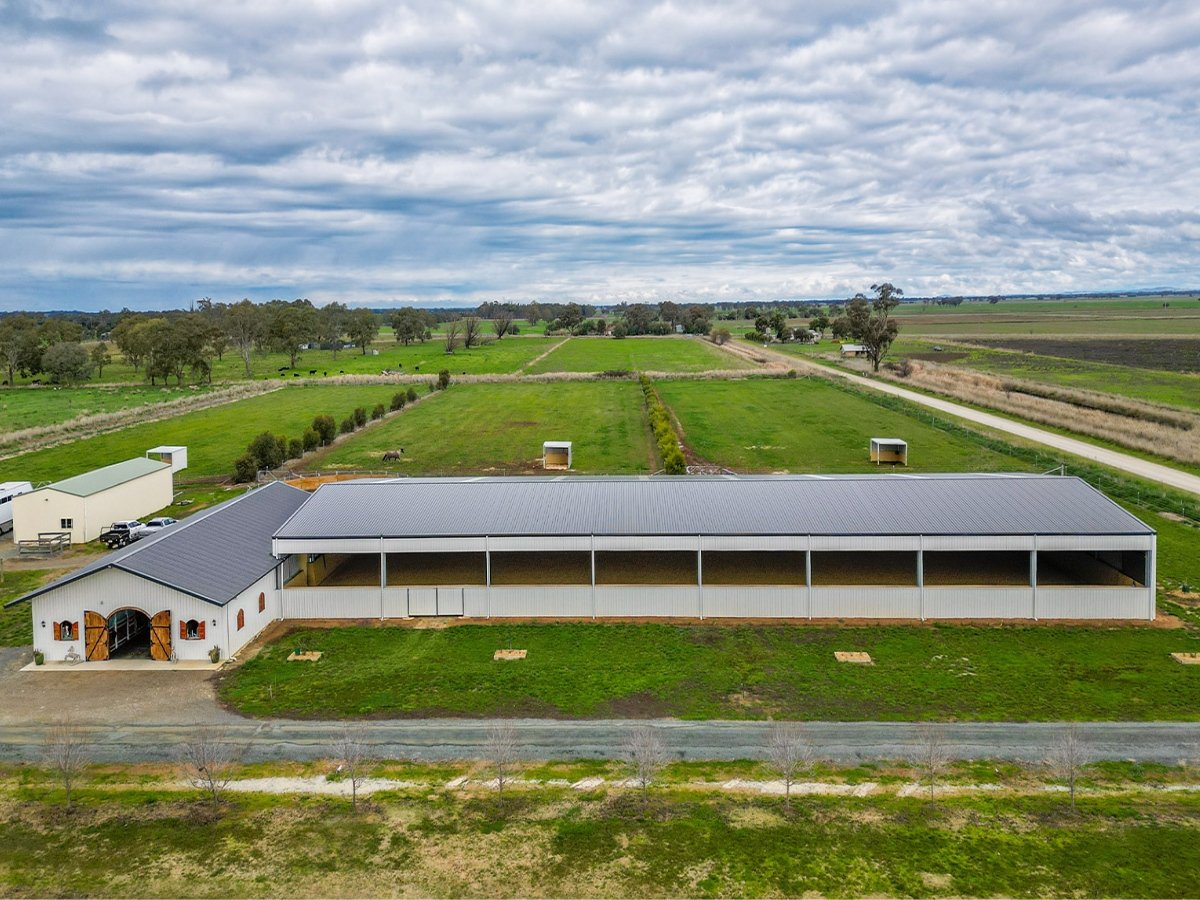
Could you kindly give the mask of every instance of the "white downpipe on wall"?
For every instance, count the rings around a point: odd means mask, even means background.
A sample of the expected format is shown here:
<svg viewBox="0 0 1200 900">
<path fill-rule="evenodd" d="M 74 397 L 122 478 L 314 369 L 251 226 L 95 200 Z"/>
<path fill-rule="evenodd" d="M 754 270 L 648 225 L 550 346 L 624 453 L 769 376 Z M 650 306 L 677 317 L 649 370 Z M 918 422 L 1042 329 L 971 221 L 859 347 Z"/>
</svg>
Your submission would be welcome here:
<svg viewBox="0 0 1200 900">
<path fill-rule="evenodd" d="M 697 537 L 697 552 L 696 550 L 697 563 L 698 612 L 699 619 L 704 620 L 703 583 L 702 560 L 702 549 L 703 543 L 702 538 L 699 534 Z"/>
</svg>

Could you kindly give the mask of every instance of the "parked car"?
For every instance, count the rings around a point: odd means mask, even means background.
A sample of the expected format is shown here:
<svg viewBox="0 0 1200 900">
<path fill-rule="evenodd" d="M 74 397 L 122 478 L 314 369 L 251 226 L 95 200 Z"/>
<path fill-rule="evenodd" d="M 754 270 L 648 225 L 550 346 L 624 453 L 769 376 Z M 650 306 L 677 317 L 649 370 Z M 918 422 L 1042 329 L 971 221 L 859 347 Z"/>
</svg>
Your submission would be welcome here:
<svg viewBox="0 0 1200 900">
<path fill-rule="evenodd" d="M 178 522 L 174 518 L 162 516 L 149 519 L 144 525 L 144 530 L 146 534 L 152 534 Z"/>
<path fill-rule="evenodd" d="M 124 546 L 143 537 L 146 533 L 146 526 L 138 520 L 123 520 L 112 523 L 98 538 L 107 545 L 110 549 Z"/>
</svg>

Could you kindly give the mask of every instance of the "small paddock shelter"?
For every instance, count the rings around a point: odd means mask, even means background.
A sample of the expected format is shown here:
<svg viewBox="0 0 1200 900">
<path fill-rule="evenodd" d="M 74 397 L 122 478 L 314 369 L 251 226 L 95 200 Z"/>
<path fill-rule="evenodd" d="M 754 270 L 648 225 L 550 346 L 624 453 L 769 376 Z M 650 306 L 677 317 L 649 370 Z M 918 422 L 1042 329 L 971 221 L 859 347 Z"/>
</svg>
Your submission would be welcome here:
<svg viewBox="0 0 1200 900">
<path fill-rule="evenodd" d="M 543 445 L 543 468 L 548 469 L 568 470 L 572 468 L 573 460 L 572 441 L 546 441 Z"/>
<path fill-rule="evenodd" d="M 35 540 L 43 533 L 68 533 L 72 544 L 96 540 L 112 522 L 151 515 L 171 504 L 173 495 L 173 471 L 169 463 L 142 457 L 136 457 L 51 484 L 13 499 L 14 541 Z"/>
<path fill-rule="evenodd" d="M 272 483 L 239 496 L 101 558 L 13 602 L 30 604 L 33 623 L 33 646 L 50 662 L 77 659 L 99 662 L 117 658 L 146 658 L 166 662 L 174 660 L 206 660 L 214 646 L 222 659 L 234 655 L 269 623 L 280 617 L 280 583 L 291 576 L 292 559 L 278 560 L 271 553 L 271 536 L 308 498 L 309 494 L 281 483 Z"/>
<path fill-rule="evenodd" d="M 187 446 L 161 445 L 148 450 L 146 454 L 147 458 L 165 462 L 170 466 L 173 473 L 188 468 Z"/>
<path fill-rule="evenodd" d="M 869 447 L 870 461 L 880 464 L 887 463 L 891 464 L 908 465 L 908 446 L 905 440 L 895 438 L 871 438 Z"/>
<path fill-rule="evenodd" d="M 867 347 L 861 344 L 855 344 L 843 343 L 840 348 L 840 354 L 843 358 L 864 357 L 868 355 Z"/>
</svg>

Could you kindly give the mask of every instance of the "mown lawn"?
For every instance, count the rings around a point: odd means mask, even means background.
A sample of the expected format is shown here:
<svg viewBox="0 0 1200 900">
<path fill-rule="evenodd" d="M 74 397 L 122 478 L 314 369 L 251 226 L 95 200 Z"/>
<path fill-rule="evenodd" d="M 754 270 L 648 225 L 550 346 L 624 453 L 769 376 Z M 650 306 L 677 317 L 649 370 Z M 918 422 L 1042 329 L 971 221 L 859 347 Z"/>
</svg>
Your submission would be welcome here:
<svg viewBox="0 0 1200 900">
<path fill-rule="evenodd" d="M 787 811 L 780 798 L 714 797 L 681 790 L 655 790 L 646 806 L 631 790 L 607 789 L 581 794 L 564 789 L 512 794 L 503 806 L 492 795 L 423 790 L 377 796 L 356 814 L 346 801 L 307 796 L 236 795 L 212 811 L 197 795 L 156 789 L 84 791 L 74 813 L 64 813 L 60 796 L 43 799 L 44 789 L 15 787 L 0 795 L 0 893 L 15 896 L 594 896 L 1118 896 L 1163 897 L 1191 896 L 1200 866 L 1200 843 L 1194 840 L 1200 799 L 1189 793 L 1086 798 L 1073 813 L 1059 797 L 1010 796 L 955 798 L 932 804 L 916 798 L 804 798 Z"/>
<path fill-rule="evenodd" d="M 561 372 L 648 371 L 671 372 L 689 372 L 753 368 L 748 362 L 720 350 L 702 339 L 682 337 L 643 337 L 620 339 L 597 337 L 571 338 L 529 369 L 529 373 Z"/>
<path fill-rule="evenodd" d="M 656 381 L 660 395 L 681 423 L 689 446 L 704 459 L 740 472 L 771 471 L 829 473 L 894 471 L 870 463 L 868 450 L 870 437 L 899 437 L 909 442 L 909 467 L 900 471 L 938 472 L 1024 470 L 1029 467 L 1018 459 L 981 447 L 965 438 L 949 434 L 901 413 L 884 408 L 815 377 L 806 378 L 734 381 Z"/>
<path fill-rule="evenodd" d="M 1200 668 L 1180 666 L 1169 653 L 1200 650 L 1200 635 L 1190 630 L 1034 626 L 974 627 L 956 625 L 843 627 L 747 625 L 587 623 L 462 624 L 444 629 L 347 627 L 299 631 L 267 646 L 262 653 L 227 675 L 219 688 L 224 700 L 249 715 L 314 717 L 475 716 L 766 718 L 853 720 L 963 719 L 968 720 L 1200 720 Z M 834 661 L 834 650 L 869 651 L 874 667 L 851 666 Z M 298 644 L 324 653 L 318 664 L 301 666 L 284 660 Z M 527 649 L 528 657 L 520 662 L 493 662 L 493 652 L 501 648 Z"/>
<path fill-rule="evenodd" d="M 60 388 L 52 387 L 0 389 L 0 433 L 63 422 L 81 416 L 97 414 L 194 396 L 205 391 L 208 387 L 150 387 L 143 384 L 117 387 L 96 387 Z"/>
<path fill-rule="evenodd" d="M 358 406 L 365 406 L 369 412 L 376 403 L 387 403 L 398 388 L 394 385 L 318 385 L 298 386 L 178 416 L 13 457 L 0 462 L 0 480 L 54 481 L 142 454 L 148 449 L 159 444 L 182 444 L 189 448 L 189 468 L 182 473 L 182 477 L 227 474 L 233 472 L 233 463 L 254 436 L 266 430 L 291 438 L 300 436 L 317 414 L 328 413 L 340 422 Z"/>
<path fill-rule="evenodd" d="M 541 472 L 542 443 L 547 440 L 572 440 L 575 471 L 617 474 L 651 472 L 652 452 L 639 385 L 627 381 L 531 383 L 455 384 L 374 428 L 336 445 L 314 464 L 321 468 L 356 468 L 375 471 L 386 469 L 405 474 L 492 474 Z M 400 462 L 383 464 L 383 452 L 401 448 L 405 451 Z"/>
</svg>

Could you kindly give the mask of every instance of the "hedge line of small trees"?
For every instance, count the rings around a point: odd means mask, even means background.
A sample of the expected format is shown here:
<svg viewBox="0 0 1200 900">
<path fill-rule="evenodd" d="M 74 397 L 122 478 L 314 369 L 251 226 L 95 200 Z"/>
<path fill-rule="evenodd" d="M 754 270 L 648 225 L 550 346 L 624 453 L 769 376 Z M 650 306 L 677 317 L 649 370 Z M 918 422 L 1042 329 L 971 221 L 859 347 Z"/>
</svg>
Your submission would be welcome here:
<svg viewBox="0 0 1200 900">
<path fill-rule="evenodd" d="M 259 470 L 279 468 L 286 461 L 299 458 L 306 453 L 332 443 L 339 433 L 348 434 L 360 428 L 370 420 L 382 419 L 388 408 L 396 412 L 419 397 L 415 387 L 410 387 L 405 391 L 399 391 L 392 397 L 389 408 L 379 402 L 369 411 L 363 406 L 358 407 L 338 424 L 332 415 L 318 415 L 299 438 L 290 438 L 265 431 L 252 440 L 244 453 L 234 462 L 234 477 L 237 482 L 253 482 Z"/>
<path fill-rule="evenodd" d="M 649 413 L 649 419 L 659 452 L 663 460 L 665 474 L 686 474 L 686 463 L 666 409 L 654 390 L 648 377 L 641 375 L 640 381 Z"/>
</svg>

